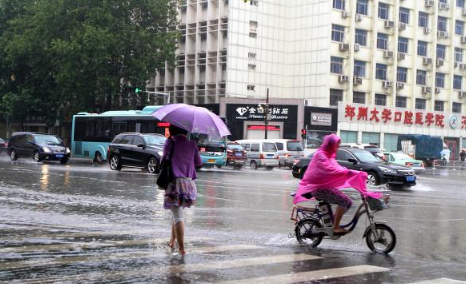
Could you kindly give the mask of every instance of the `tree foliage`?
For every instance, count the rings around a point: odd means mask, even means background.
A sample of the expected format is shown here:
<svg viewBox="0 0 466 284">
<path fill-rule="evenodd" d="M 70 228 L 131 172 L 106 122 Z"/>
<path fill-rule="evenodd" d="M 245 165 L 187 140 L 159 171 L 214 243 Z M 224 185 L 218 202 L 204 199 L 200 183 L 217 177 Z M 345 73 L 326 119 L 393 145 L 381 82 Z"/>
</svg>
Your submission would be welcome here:
<svg viewBox="0 0 466 284">
<path fill-rule="evenodd" d="M 124 94 L 125 86 L 130 82 L 135 86 L 144 86 L 146 81 L 154 75 L 156 69 L 164 68 L 166 62 L 173 67 L 175 60 L 175 52 L 179 35 L 176 30 L 176 3 L 171 0 L 142 0 L 138 1 L 106 0 L 43 0 L 39 1 L 25 0 L 0 0 L 0 106 L 3 113 L 17 120 L 23 118 L 26 113 L 35 112 L 46 117 L 47 125 L 53 125 L 57 120 L 62 121 L 78 111 L 95 111 L 98 105 L 108 110 Z"/>
</svg>

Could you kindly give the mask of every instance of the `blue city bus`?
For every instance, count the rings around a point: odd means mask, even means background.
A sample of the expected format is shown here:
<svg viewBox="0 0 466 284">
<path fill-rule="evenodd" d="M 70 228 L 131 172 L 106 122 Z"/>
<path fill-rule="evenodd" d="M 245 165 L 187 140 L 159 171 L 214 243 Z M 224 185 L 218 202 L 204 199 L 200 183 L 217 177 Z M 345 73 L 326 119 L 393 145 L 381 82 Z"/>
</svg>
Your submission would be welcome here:
<svg viewBox="0 0 466 284">
<path fill-rule="evenodd" d="M 167 136 L 169 123 L 160 122 L 151 114 L 163 106 L 147 106 L 142 110 L 114 111 L 108 111 L 100 114 L 83 112 L 77 114 L 73 116 L 71 138 L 71 156 L 77 158 L 86 158 L 93 159 L 94 162 L 101 162 L 107 159 L 107 153 L 109 145 L 116 135 L 123 132 L 158 133 Z"/>
</svg>

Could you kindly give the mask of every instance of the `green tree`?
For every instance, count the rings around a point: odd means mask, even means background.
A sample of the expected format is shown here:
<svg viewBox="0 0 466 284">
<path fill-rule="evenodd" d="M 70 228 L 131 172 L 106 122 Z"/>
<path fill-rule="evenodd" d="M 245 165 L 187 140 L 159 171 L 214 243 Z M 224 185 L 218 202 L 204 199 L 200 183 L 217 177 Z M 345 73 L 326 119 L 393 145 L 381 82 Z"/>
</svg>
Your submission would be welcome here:
<svg viewBox="0 0 466 284">
<path fill-rule="evenodd" d="M 51 126 L 57 121 L 69 120 L 70 116 L 79 111 L 92 111 L 112 108 L 125 93 L 125 87 L 130 81 L 133 86 L 143 87 L 148 79 L 152 77 L 156 70 L 164 68 L 165 62 L 174 67 L 176 46 L 180 35 L 176 30 L 176 2 L 169 0 L 148 0 L 132 1 L 110 0 L 43 0 L 39 1 L 23 0 L 0 0 L 0 81 L 0 106 L 3 113 L 12 118 L 24 117 L 25 113 L 35 112 L 46 117 L 46 123 Z"/>
</svg>

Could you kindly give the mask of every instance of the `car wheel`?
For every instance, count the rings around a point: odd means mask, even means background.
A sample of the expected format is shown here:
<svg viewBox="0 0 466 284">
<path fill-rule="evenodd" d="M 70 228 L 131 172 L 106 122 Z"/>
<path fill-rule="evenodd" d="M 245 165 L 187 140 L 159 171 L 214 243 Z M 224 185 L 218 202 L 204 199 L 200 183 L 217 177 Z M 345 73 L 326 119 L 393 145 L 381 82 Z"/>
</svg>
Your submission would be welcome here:
<svg viewBox="0 0 466 284">
<path fill-rule="evenodd" d="M 120 160 L 120 159 L 117 155 L 113 155 L 110 160 L 110 168 L 113 170 L 121 170 L 122 166 Z"/>
<path fill-rule="evenodd" d="M 93 162 L 96 163 L 101 164 L 103 160 L 102 156 L 100 152 L 96 152 Z"/>
<path fill-rule="evenodd" d="M 258 166 L 257 168 L 257 163 L 255 161 L 251 161 L 250 164 L 250 168 L 254 170 L 257 170 Z"/>
<path fill-rule="evenodd" d="M 13 161 L 17 160 L 18 157 L 16 152 L 13 148 L 10 152 L 10 159 Z"/>
<path fill-rule="evenodd" d="M 151 157 L 148 161 L 146 169 L 150 174 L 156 174 L 154 173 L 158 172 L 158 162 L 156 158 L 155 157 Z"/>
<path fill-rule="evenodd" d="M 35 151 L 33 155 L 33 160 L 36 162 L 40 162 L 41 160 L 41 159 L 40 155 L 38 151 Z"/>
<path fill-rule="evenodd" d="M 304 179 L 303 178 L 307 169 L 307 167 L 303 167 L 300 172 L 300 179 Z"/>
<path fill-rule="evenodd" d="M 242 167 L 242 165 L 234 165 L 233 168 L 237 170 L 240 170 Z"/>
<path fill-rule="evenodd" d="M 378 184 L 378 180 L 376 175 L 372 172 L 370 172 L 369 174 L 368 172 L 367 180 L 366 182 L 368 186 L 374 186 Z"/>
<path fill-rule="evenodd" d="M 217 168 L 220 169 L 222 168 L 222 165 L 216 165 Z"/>
</svg>

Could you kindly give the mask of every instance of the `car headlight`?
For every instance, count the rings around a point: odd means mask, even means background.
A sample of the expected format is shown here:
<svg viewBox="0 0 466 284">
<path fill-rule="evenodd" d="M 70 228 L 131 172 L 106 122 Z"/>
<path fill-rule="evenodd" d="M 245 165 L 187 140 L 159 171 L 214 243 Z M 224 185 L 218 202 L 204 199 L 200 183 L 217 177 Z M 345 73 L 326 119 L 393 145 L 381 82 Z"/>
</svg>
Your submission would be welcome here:
<svg viewBox="0 0 466 284">
<path fill-rule="evenodd" d="M 163 151 L 159 151 L 157 152 L 159 156 L 163 156 Z"/>
<path fill-rule="evenodd" d="M 42 148 L 43 152 L 47 153 L 51 153 L 52 152 L 50 148 L 48 147 L 44 147 Z"/>
<path fill-rule="evenodd" d="M 397 173 L 395 169 L 391 169 L 386 167 L 379 166 L 378 168 L 380 169 L 385 173 L 395 174 Z"/>
<path fill-rule="evenodd" d="M 67 146 L 66 151 L 67 154 L 70 153 L 70 150 Z"/>
</svg>

